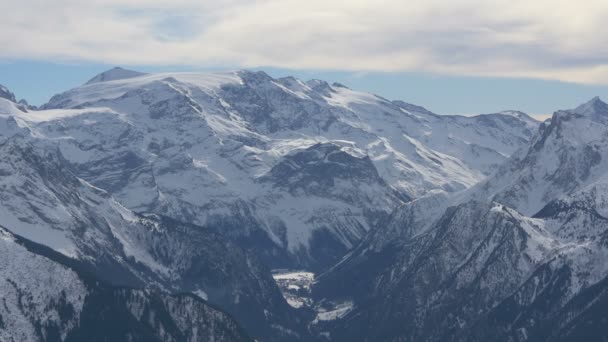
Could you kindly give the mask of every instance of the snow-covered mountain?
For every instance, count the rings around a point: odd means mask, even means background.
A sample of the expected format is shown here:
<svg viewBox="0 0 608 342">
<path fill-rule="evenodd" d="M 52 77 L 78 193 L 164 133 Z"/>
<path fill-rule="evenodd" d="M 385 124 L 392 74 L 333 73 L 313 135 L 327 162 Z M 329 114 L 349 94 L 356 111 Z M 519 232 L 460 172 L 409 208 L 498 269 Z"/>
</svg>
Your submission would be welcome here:
<svg viewBox="0 0 608 342">
<path fill-rule="evenodd" d="M 608 140 L 607 105 L 596 98 L 576 109 L 556 112 L 551 119 L 543 124 L 529 146 L 517 152 L 491 176 L 471 189 L 455 195 L 433 194 L 407 203 L 394 212 L 387 223 L 367 236 L 363 242 L 328 272 L 320 276 L 313 292 L 317 300 L 331 303 L 349 301 L 353 303 L 352 309 L 339 320 L 317 327 L 321 331 L 327 331 L 338 340 L 433 341 L 485 341 L 489 340 L 552 341 L 602 340 L 608 331 L 603 323 L 608 317 L 605 308 L 608 279 L 608 221 L 606 175 L 606 144 Z"/>
<path fill-rule="evenodd" d="M 510 161 L 502 166 L 495 176 L 481 183 L 472 190 L 476 195 L 486 196 L 511 206 L 528 215 L 533 215 L 544 207 L 549 201 L 587 187 L 593 187 L 600 183 L 605 183 L 606 171 L 608 167 L 608 105 L 597 97 L 574 109 L 556 112 L 551 119 L 542 124 L 539 133 L 534 139 L 531 147 L 513 156 Z"/>
<path fill-rule="evenodd" d="M 241 327 L 228 315 L 193 295 L 169 295 L 150 290 L 114 287 L 90 277 L 81 264 L 50 249 L 14 235 L 0 226 L 0 255 L 3 261 L 0 265 L 0 292 L 2 296 L 0 308 L 0 340 L 8 342 L 33 341 L 165 341 L 196 341 L 207 340 L 228 342 L 239 341 L 253 341 Z"/>
<path fill-rule="evenodd" d="M 14 94 L 7 88 L 4 86 L 0 84 L 0 98 L 2 98 L 10 101 L 16 103 L 17 101 Z"/>
<path fill-rule="evenodd" d="M 4 86 L 0 84 L 0 99 L 4 99 L 9 101 L 10 102 L 15 104 L 20 110 L 25 111 L 29 110 L 30 109 L 38 109 L 34 106 L 30 106 L 25 99 L 20 99 L 22 100 L 17 101 L 15 96 L 9 89 Z"/>
<path fill-rule="evenodd" d="M 513 111 L 470 117 L 436 115 L 421 107 L 351 90 L 342 85 L 313 80 L 305 82 L 291 77 L 274 79 L 262 72 L 144 74 L 117 68 L 98 75 L 86 84 L 55 96 L 41 110 L 0 98 L 0 223 L 9 235 L 47 247 L 81 266 L 97 281 L 141 290 L 108 296 L 127 303 L 164 303 L 157 310 L 184 313 L 197 304 L 182 298 L 168 305 L 173 293 L 191 293 L 231 313 L 250 335 L 264 341 L 319 340 L 308 334 L 330 330 L 331 336 L 348 338 L 348 332 L 331 323 L 333 318 L 348 318 L 365 311 L 361 301 L 376 300 L 377 293 L 367 286 L 378 280 L 397 259 L 403 269 L 419 256 L 405 247 L 410 242 L 423 252 L 437 231 L 448 230 L 453 243 L 466 234 L 471 247 L 479 242 L 477 231 L 495 221 L 505 222 L 496 239 L 511 239 L 521 245 L 522 234 L 548 235 L 534 220 L 502 207 L 481 200 L 460 209 L 463 222 L 476 223 L 476 230 L 459 232 L 459 221 L 441 226 L 436 221 L 467 190 L 519 156 L 515 151 L 529 144 L 540 124 L 523 113 Z M 308 308 L 293 309 L 285 302 L 270 273 L 270 267 L 301 267 L 318 272 L 337 263 L 315 289 L 324 311 L 316 315 Z M 366 266 L 368 251 L 385 255 L 374 268 Z M 516 262 L 527 262 L 520 277 L 541 262 L 520 256 Z M 174 322 L 181 327 L 174 337 L 196 328 L 190 322 Z M 337 294 L 335 282 L 360 284 Z M 400 293 L 394 283 L 386 282 L 381 293 Z M 404 233 L 401 220 L 410 220 L 413 226 Z M 526 248 L 519 246 L 508 251 L 532 254 Z M 436 247 L 437 261 L 446 247 Z M 504 260 L 496 266 L 514 265 Z M 206 312 L 202 305 L 192 310 Z M 158 323 L 147 320 L 157 330 Z M 135 322 L 127 328 L 139 329 Z"/>
<path fill-rule="evenodd" d="M 56 142 L 65 158 L 79 177 L 111 193 L 127 208 L 140 212 L 151 212 L 214 229 L 256 252 L 272 267 L 291 267 L 326 268 L 360 240 L 362 236 L 400 204 L 435 190 L 450 192 L 464 189 L 481 180 L 517 149 L 527 143 L 538 123 L 524 114 L 512 112 L 474 117 L 438 116 L 420 107 L 400 102 L 391 102 L 374 95 L 353 91 L 341 85 L 315 80 L 305 82 L 292 78 L 274 79 L 262 72 L 137 74 L 113 69 L 82 86 L 53 97 L 44 110 L 21 116 L 46 137 Z M 316 166 L 293 163 L 301 159 Z M 283 175 L 298 184 L 286 184 Z"/>
<path fill-rule="evenodd" d="M 95 187 L 74 175 L 58 147 L 20 117 L 26 113 L 7 101 L 0 99 L 2 113 L 0 117 L 0 153 L 3 157 L 0 163 L 0 216 L 4 227 L 13 233 L 39 244 L 43 244 L 66 256 L 77 260 L 98 278 L 113 285 L 141 288 L 153 288 L 172 293 L 190 292 L 221 307 L 234 315 L 253 336 L 273 340 L 291 331 L 297 331 L 298 316 L 284 300 L 268 269 L 254 256 L 210 230 L 149 213 L 137 214 L 124 207 L 106 191 Z"/>
</svg>

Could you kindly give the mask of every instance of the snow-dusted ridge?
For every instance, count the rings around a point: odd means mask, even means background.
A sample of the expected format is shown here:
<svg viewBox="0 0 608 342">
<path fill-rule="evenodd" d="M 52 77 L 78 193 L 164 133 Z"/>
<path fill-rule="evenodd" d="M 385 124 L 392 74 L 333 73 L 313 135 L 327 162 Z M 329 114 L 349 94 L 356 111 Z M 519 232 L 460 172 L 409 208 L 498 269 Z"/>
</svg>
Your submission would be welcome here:
<svg viewBox="0 0 608 342">
<path fill-rule="evenodd" d="M 546 121 L 528 145 L 514 154 L 489 177 L 473 187 L 458 194 L 432 194 L 404 204 L 392 214 L 387 224 L 372 233 L 340 262 L 319 278 L 312 291 L 318 301 L 354 301 L 354 309 L 341 319 L 322 328 L 341 341 L 356 338 L 371 340 L 448 340 L 464 341 L 509 340 L 575 341 L 582 339 L 597 339 L 606 334 L 606 327 L 598 323 L 607 319 L 604 308 L 608 299 L 608 270 L 606 261 L 608 256 L 608 190 L 607 181 L 608 106 L 597 97 L 575 109 L 556 112 L 551 120 Z"/>
<path fill-rule="evenodd" d="M 452 192 L 470 187 L 491 172 L 514 151 L 528 141 L 538 123 L 528 117 L 498 114 L 475 117 L 443 117 L 403 102 L 391 102 L 380 97 L 318 80 L 303 81 L 290 77 L 274 79 L 262 72 L 167 73 L 138 75 L 114 69 L 95 78 L 103 81 L 91 82 L 53 97 L 42 111 L 20 114 L 21 118 L 42 135 L 58 143 L 60 149 L 79 177 L 111 193 L 125 206 L 136 211 L 154 212 L 187 222 L 213 227 L 234 237 L 258 236 L 274 246 L 272 252 L 266 247 L 260 253 L 275 267 L 304 266 L 318 268 L 326 267 L 361 239 L 367 231 L 402 202 L 436 190 Z M 349 164 L 363 157 L 369 158 L 370 164 L 359 163 L 360 167 L 376 169 L 381 181 L 367 184 L 348 177 L 337 179 L 322 192 L 314 190 L 317 177 L 324 177 L 340 164 L 327 165 L 320 159 L 300 187 L 277 191 L 277 182 L 267 180 L 273 169 L 299 152 L 316 149 L 318 144 L 339 146 Z M 330 253 L 317 251 L 317 245 L 328 237 L 336 242 Z M 277 250 L 288 255 L 287 264 L 273 264 Z M 358 188 L 365 196 L 347 193 Z M 293 170 L 295 177 L 303 170 Z"/>
<path fill-rule="evenodd" d="M 289 329 L 293 318 L 270 274 L 255 257 L 207 229 L 151 214 L 140 215 L 126 208 L 106 191 L 76 176 L 62 153 L 60 146 L 69 137 L 51 138 L 39 131 L 34 121 L 28 120 L 28 113 L 9 107 L 11 111 L 6 115 L 0 114 L 0 153 L 3 157 L 0 162 L 0 210 L 1 224 L 14 233 L 36 243 L 42 244 L 66 256 L 77 260 L 98 278 L 115 285 L 142 288 L 149 287 L 169 292 L 205 293 L 208 300 L 236 316 L 240 323 L 256 336 L 269 338 L 276 334 L 275 330 Z M 88 117 L 108 115 L 122 121 L 116 113 L 106 111 L 94 112 Z M 264 311 L 281 318 L 271 320 L 263 315 Z M 70 116 L 62 116 L 44 122 L 58 122 Z M 179 305 L 193 305 L 181 302 L 173 309 L 180 310 Z"/>
<path fill-rule="evenodd" d="M 480 236 L 527 245 L 506 250 L 524 253 L 517 258 L 521 277 L 552 251 L 551 232 L 543 219 L 530 219 L 493 204 L 464 205 L 452 213 L 461 220 L 442 226 L 436 222 L 459 194 L 500 169 L 500 165 L 532 140 L 539 123 L 523 114 L 510 112 L 469 117 L 436 115 L 423 108 L 319 80 L 303 81 L 291 77 L 275 79 L 262 72 L 188 73 L 141 74 L 115 69 L 95 77 L 91 82 L 53 97 L 41 110 L 15 104 L 12 100 L 0 99 L 0 214 L 11 231 L 85 263 L 98 278 L 131 286 L 160 288 L 164 291 L 192 292 L 232 313 L 255 336 L 265 340 L 306 340 L 311 332 L 322 332 L 365 309 L 356 298 L 339 298 L 315 304 L 315 315 L 306 304 L 296 311 L 285 302 L 266 266 L 324 270 L 338 262 L 328 274 L 350 266 L 357 253 L 378 253 L 403 241 L 413 241 L 414 249 L 404 248 L 402 267 L 432 240 L 433 234 L 446 227 L 456 245 L 463 235 L 474 245 Z M 383 278 L 379 283 L 389 293 L 402 277 L 379 268 L 369 272 L 370 282 L 379 271 Z M 474 234 L 496 220 L 506 223 L 494 234 Z M 479 262 L 471 262 L 473 269 L 460 274 L 464 288 Z M 411 228 L 404 234 L 398 220 L 411 218 Z M 461 252 L 469 249 L 463 247 L 454 253 L 468 260 L 483 260 Z M 463 226 L 459 222 L 475 223 L 475 229 Z M 490 256 L 495 240 L 483 253 Z M 483 285 L 495 289 L 496 282 Z M 379 288 L 366 290 L 373 295 Z M 457 268 L 466 264 L 449 264 Z"/>
<path fill-rule="evenodd" d="M 172 295 L 146 290 L 114 287 L 90 277 L 80 263 L 15 235 L 0 226 L 0 256 L 4 262 L 0 263 L 0 291 L 2 302 L 0 309 L 0 340 L 5 341 L 41 341 L 106 340 L 157 341 L 198 341 L 202 339 L 218 341 L 252 341 L 245 331 L 228 315 L 209 304 L 187 295 Z"/>
</svg>

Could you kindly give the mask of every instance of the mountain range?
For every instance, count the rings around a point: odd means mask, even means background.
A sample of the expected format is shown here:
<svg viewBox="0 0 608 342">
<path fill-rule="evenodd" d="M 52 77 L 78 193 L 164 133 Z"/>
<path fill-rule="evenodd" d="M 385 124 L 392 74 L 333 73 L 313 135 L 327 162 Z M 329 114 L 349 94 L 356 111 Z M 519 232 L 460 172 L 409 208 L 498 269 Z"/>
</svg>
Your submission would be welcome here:
<svg viewBox="0 0 608 342">
<path fill-rule="evenodd" d="M 54 96 L 38 109 L 20 101 L 5 87 L 0 87 L 0 220 L 4 272 L 0 282 L 6 305 L 0 311 L 0 335 L 16 340 L 235 341 L 256 339 L 260 341 L 552 341 L 601 340 L 607 336 L 605 304 L 608 281 L 608 164 L 608 106 L 597 97 L 575 109 L 559 111 L 542 123 L 518 110 L 466 117 L 434 114 L 425 108 L 317 80 L 304 81 L 289 77 L 275 79 L 261 71 L 147 74 L 114 67 L 83 85 Z M 313 283 L 297 293 L 308 298 L 295 308 L 272 278 L 277 269 L 305 270 L 319 274 Z"/>
<path fill-rule="evenodd" d="M 451 196 L 442 194 L 423 197 L 405 204 L 395 211 L 388 221 L 371 234 L 338 264 L 321 276 L 315 289 L 318 300 L 332 302 L 353 301 L 353 309 L 333 326 L 326 327 L 340 340 L 435 341 L 554 341 L 605 340 L 608 335 L 605 323 L 608 313 L 605 309 L 608 270 L 606 266 L 608 227 L 606 192 L 606 145 L 608 133 L 606 104 L 596 98 L 573 110 L 556 112 L 550 120 L 543 122 L 529 145 L 515 153 L 490 176 L 468 190 Z"/>
</svg>

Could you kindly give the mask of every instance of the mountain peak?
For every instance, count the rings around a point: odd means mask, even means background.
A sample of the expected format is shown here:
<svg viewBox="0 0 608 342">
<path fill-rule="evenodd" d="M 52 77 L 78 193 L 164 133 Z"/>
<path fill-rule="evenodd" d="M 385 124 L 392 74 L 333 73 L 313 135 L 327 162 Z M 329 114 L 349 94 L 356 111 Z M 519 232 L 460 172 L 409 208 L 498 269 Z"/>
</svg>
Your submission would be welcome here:
<svg viewBox="0 0 608 342">
<path fill-rule="evenodd" d="M 146 75 L 145 73 L 140 72 L 126 69 L 119 67 L 115 67 L 97 75 L 88 81 L 86 85 L 102 82 L 131 78 L 139 76 Z"/>
<path fill-rule="evenodd" d="M 579 106 L 575 109 L 573 111 L 579 114 L 585 115 L 598 116 L 604 116 L 608 117 L 608 104 L 602 101 L 598 95 L 587 102 Z"/>
<path fill-rule="evenodd" d="M 240 76 L 243 81 L 247 83 L 262 83 L 267 82 L 272 80 L 273 78 L 265 72 L 261 70 L 257 71 L 248 70 L 246 69 L 242 69 L 244 70 L 237 71 L 238 76 Z"/>
<path fill-rule="evenodd" d="M 3 98 L 16 103 L 17 102 L 15 96 L 9 89 L 4 86 L 0 84 L 0 98 Z"/>
</svg>

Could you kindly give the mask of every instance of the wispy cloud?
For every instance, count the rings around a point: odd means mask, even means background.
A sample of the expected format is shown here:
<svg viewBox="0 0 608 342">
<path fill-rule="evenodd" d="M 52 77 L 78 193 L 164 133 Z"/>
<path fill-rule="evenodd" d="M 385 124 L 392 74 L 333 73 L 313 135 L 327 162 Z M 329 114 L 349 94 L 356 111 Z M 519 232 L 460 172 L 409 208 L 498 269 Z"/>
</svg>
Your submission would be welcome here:
<svg viewBox="0 0 608 342">
<path fill-rule="evenodd" d="M 321 69 L 359 71 L 418 71 L 445 74 L 541 78 L 584 83 L 608 83 L 608 35 L 603 34 L 605 20 L 608 16 L 608 2 L 604 0 L 525 0 L 452 0 L 399 1 L 389 0 L 363 1 L 292 0 L 230 1 L 91 0 L 87 1 L 63 0 L 0 1 L 0 58 L 21 58 L 92 61 L 119 64 L 155 64 L 258 67 L 265 66 L 298 69 Z"/>
</svg>

